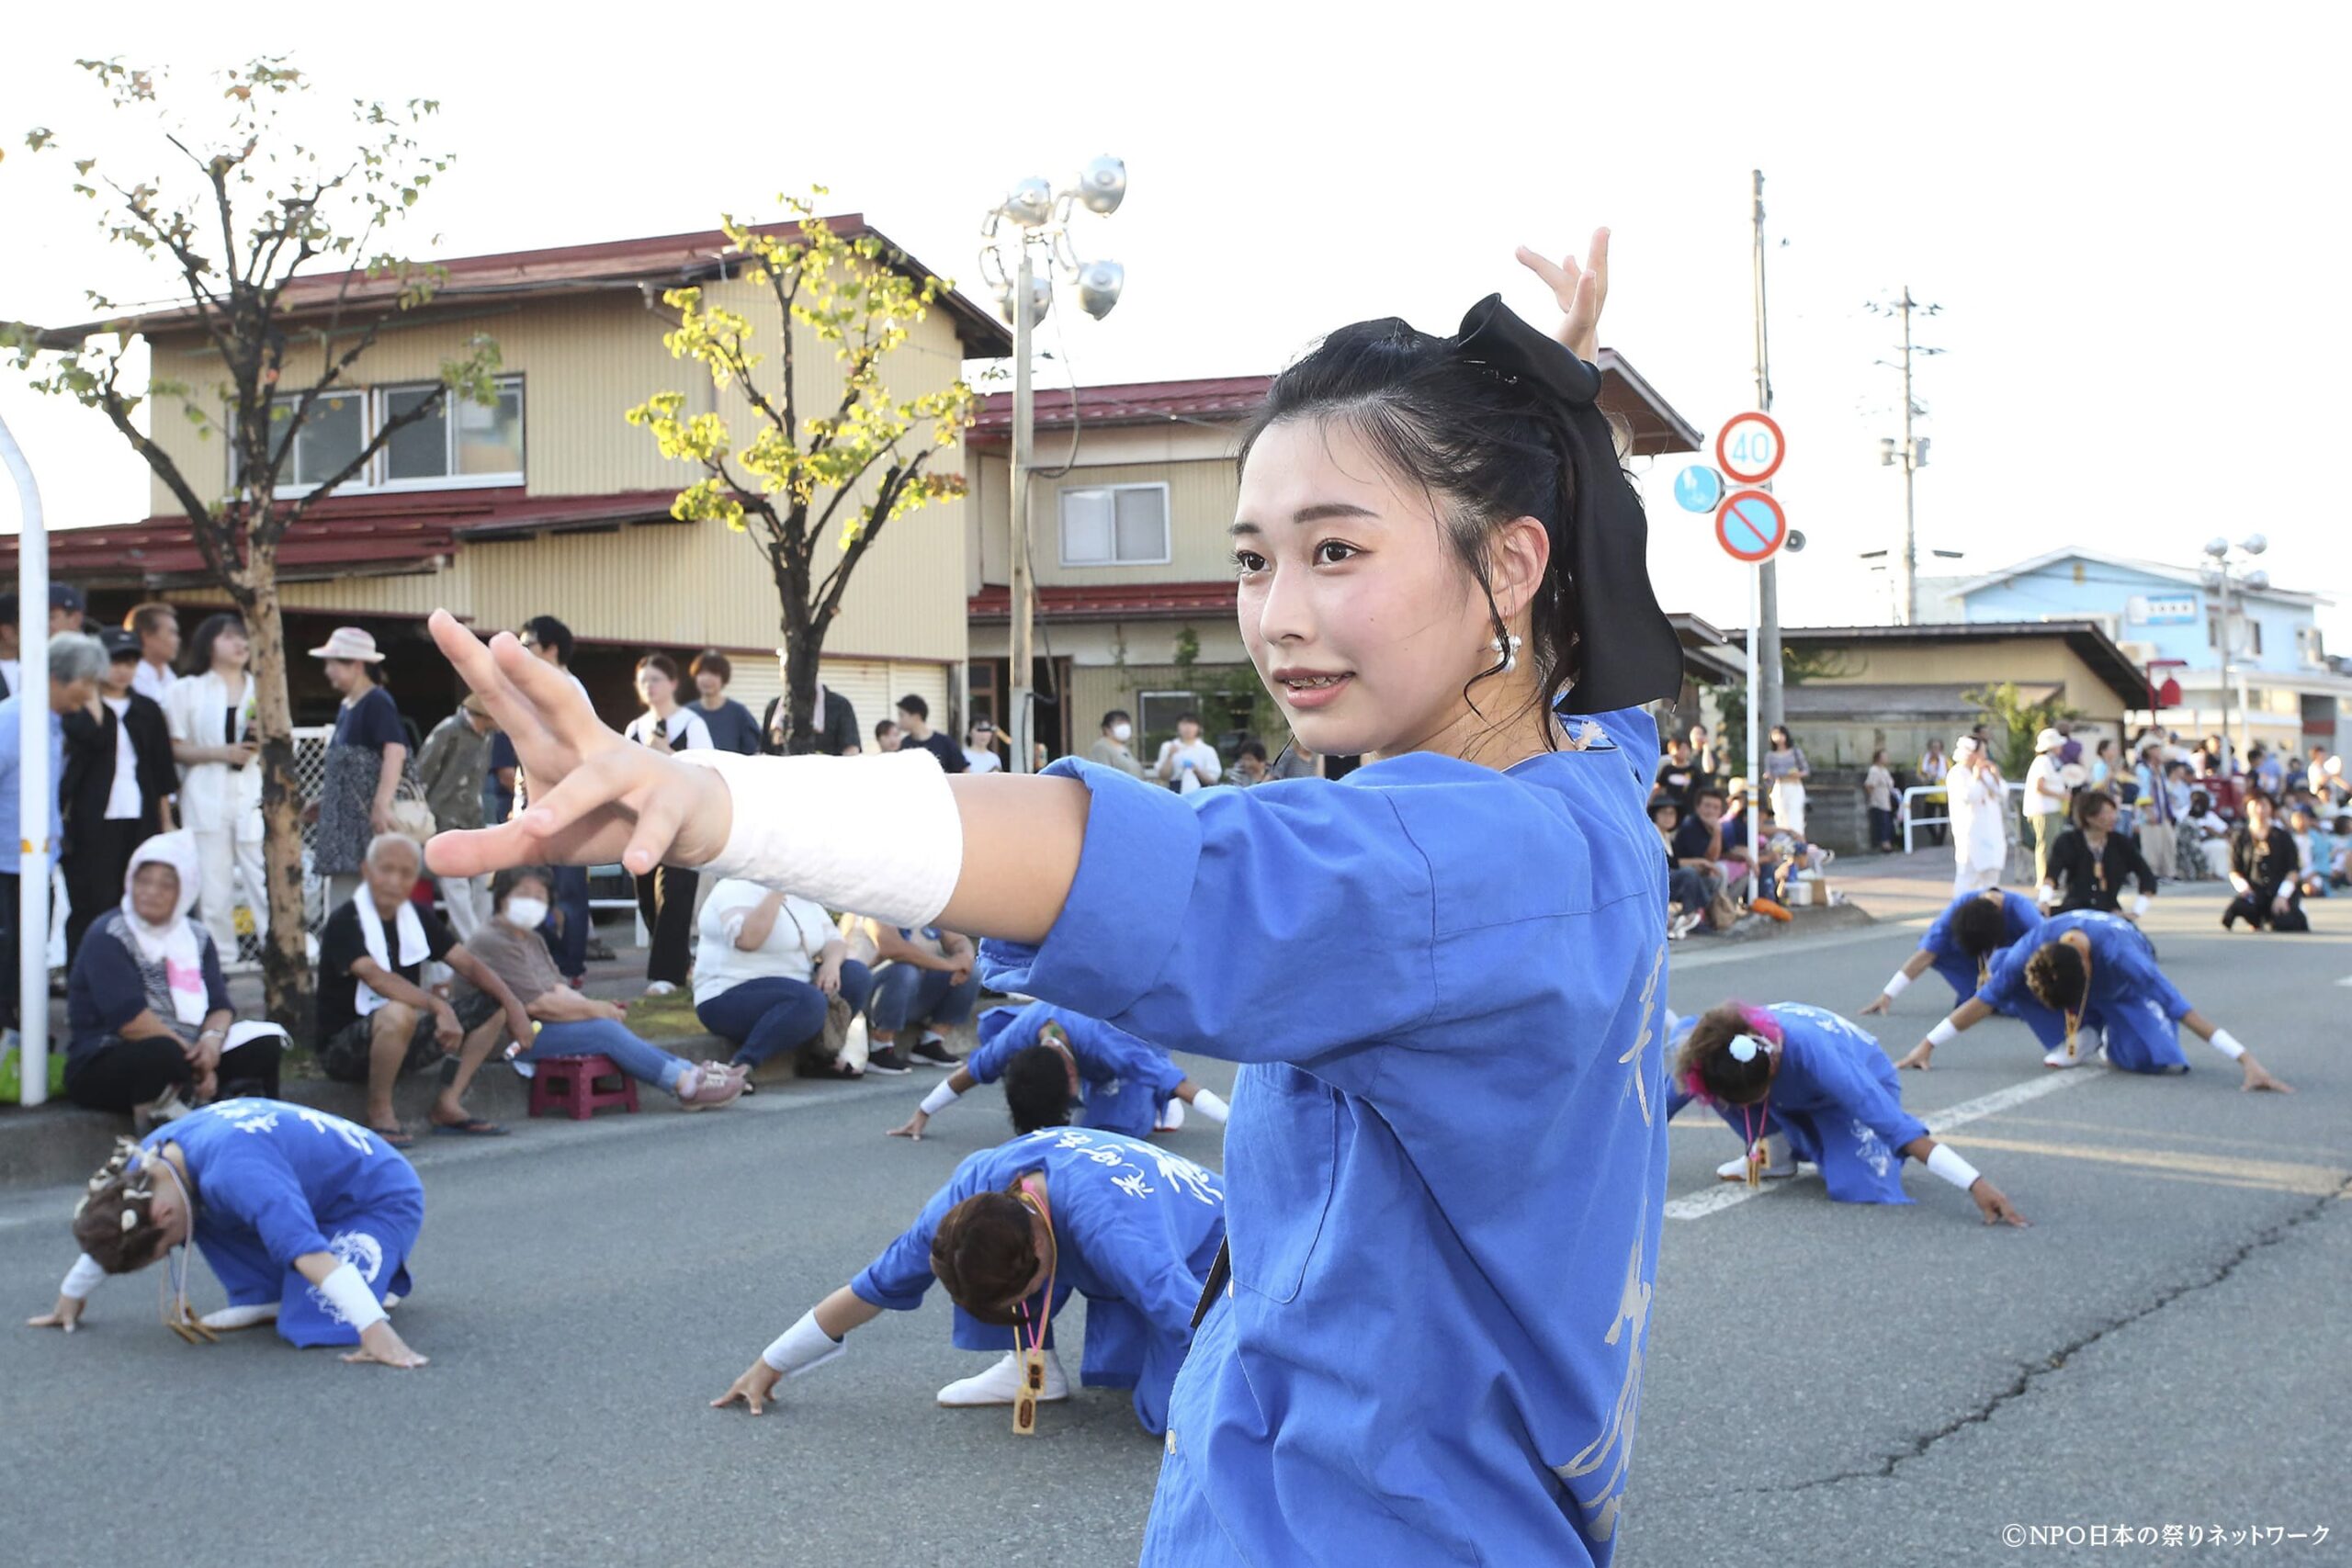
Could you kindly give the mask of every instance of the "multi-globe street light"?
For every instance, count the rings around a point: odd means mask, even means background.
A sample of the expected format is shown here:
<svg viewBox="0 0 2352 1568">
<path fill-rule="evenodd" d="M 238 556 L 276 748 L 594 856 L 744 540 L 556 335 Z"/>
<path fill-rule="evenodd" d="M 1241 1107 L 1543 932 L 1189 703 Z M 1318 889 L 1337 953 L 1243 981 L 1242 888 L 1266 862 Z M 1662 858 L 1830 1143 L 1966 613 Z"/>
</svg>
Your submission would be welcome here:
<svg viewBox="0 0 2352 1568">
<path fill-rule="evenodd" d="M 2231 681 L 2234 629 L 2232 623 L 2231 600 L 2233 574 L 2245 568 L 2251 559 L 2267 552 L 2267 536 L 2256 532 L 2234 546 L 2224 536 L 2216 536 L 2206 543 L 2203 553 L 2214 563 L 2203 574 L 2205 585 L 2218 590 L 2218 621 L 2214 639 L 2219 649 L 2222 738 L 2226 755 L 2238 754 L 2231 719 L 2233 708 Z M 2268 573 L 2256 569 L 2233 580 L 2242 590 L 2259 592 L 2269 588 Z"/>
</svg>

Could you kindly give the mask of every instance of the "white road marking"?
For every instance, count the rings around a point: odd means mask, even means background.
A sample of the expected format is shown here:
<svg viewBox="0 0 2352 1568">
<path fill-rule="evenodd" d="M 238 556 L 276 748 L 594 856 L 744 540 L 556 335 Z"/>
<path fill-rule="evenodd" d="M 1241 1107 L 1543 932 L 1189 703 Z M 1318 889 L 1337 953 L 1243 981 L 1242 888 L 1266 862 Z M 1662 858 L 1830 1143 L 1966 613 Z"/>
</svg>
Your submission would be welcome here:
<svg viewBox="0 0 2352 1568">
<path fill-rule="evenodd" d="M 1979 1098 L 1920 1115 L 1929 1134 L 1939 1134 L 1998 1113 L 2105 1074 L 2096 1067 L 2086 1067 L 2062 1071 L 2046 1071 L 2043 1077 L 2024 1080 Z M 1669 1201 L 1663 1211 L 1668 1219 L 1696 1220 L 1791 1184 L 1782 1180 L 1751 1188 L 1743 1183 L 1719 1183 L 1686 1197 Z"/>
</svg>

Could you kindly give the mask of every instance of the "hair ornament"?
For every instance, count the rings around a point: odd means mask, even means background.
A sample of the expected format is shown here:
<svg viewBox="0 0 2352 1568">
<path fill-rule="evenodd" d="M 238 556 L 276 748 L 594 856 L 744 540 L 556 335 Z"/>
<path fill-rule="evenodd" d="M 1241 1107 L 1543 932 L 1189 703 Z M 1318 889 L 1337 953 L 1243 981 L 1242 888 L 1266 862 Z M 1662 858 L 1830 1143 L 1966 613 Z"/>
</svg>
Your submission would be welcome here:
<svg viewBox="0 0 2352 1568">
<path fill-rule="evenodd" d="M 1744 1064 L 1752 1062 L 1767 1050 L 1765 1043 L 1750 1034 L 1742 1034 L 1733 1037 L 1727 1047 L 1730 1055 L 1735 1061 Z"/>
<path fill-rule="evenodd" d="M 139 1223 L 137 1212 L 134 1208 L 127 1207 L 121 1213 L 120 1228 L 126 1233 L 134 1230 Z"/>
</svg>

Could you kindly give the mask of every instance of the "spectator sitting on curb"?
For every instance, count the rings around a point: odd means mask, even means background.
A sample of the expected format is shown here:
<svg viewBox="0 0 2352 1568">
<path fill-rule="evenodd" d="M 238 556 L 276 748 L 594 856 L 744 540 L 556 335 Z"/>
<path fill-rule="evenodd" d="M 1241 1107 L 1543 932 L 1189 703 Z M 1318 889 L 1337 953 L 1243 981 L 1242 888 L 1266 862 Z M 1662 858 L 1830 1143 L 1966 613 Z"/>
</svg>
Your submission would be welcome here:
<svg viewBox="0 0 2352 1568">
<path fill-rule="evenodd" d="M 1267 781 L 1270 776 L 1269 761 L 1264 744 L 1253 739 L 1242 742 L 1238 749 L 1235 761 L 1227 772 L 1227 782 L 1241 787 L 1249 787 Z"/>
<path fill-rule="evenodd" d="M 1648 803 L 1647 813 L 1668 855 L 1668 872 L 1669 939 L 1679 939 L 1703 922 L 1706 911 L 1722 882 L 1712 861 L 1702 858 L 1686 862 L 1675 858 L 1674 850 L 1680 813 L 1679 803 L 1669 797 L 1658 797 Z"/>
<path fill-rule="evenodd" d="M 219 1098 L 277 1097 L 282 1030 L 268 1024 L 237 1026 L 217 949 L 209 933 L 188 916 L 198 892 L 198 860 L 191 834 L 176 832 L 152 837 L 132 852 L 119 906 L 92 919 L 69 976 L 66 1096 L 85 1109 L 131 1113 L 137 1133 Z"/>
<path fill-rule="evenodd" d="M 725 878 L 712 887 L 700 914 L 694 985 L 695 1017 L 708 1030 L 737 1046 L 730 1066 L 747 1077 L 763 1062 L 792 1050 L 798 1077 L 854 1079 L 863 1068 L 825 1050 L 828 1015 L 836 997 L 855 1014 L 864 1013 L 872 979 L 866 964 L 848 958 L 845 940 L 821 905 L 739 878 Z"/>
<path fill-rule="evenodd" d="M 742 1077 L 715 1061 L 695 1065 L 644 1041 L 627 1026 L 625 1004 L 587 997 L 564 984 L 541 931 L 552 898 L 552 875 L 542 867 L 516 867 L 499 873 L 492 884 L 493 917 L 467 946 L 501 981 L 537 1027 L 531 1033 L 516 1039 L 508 1026 L 509 1057 L 520 1076 L 532 1077 L 537 1064 L 552 1059 L 602 1055 L 632 1077 L 675 1096 L 684 1111 L 696 1111 L 728 1105 L 742 1091 Z"/>
<path fill-rule="evenodd" d="M 872 966 L 875 984 L 867 1010 L 871 1041 L 867 1072 L 905 1075 L 914 1063 L 952 1069 L 960 1060 L 947 1050 L 944 1032 L 969 1017 L 980 988 L 975 966 L 976 948 L 969 936 L 934 927 L 911 930 L 892 927 L 868 917 L 853 917 L 848 935 L 849 956 Z M 898 1043 L 901 1031 L 919 1028 L 919 1038 L 904 1052 Z"/>
<path fill-rule="evenodd" d="M 394 1115 L 391 1092 L 398 1077 L 457 1055 L 454 1066 L 445 1065 L 442 1087 L 429 1118 L 435 1132 L 501 1136 L 506 1129 L 467 1112 L 462 1098 L 479 1066 L 505 1033 L 523 1040 L 533 1032 L 528 1015 L 495 973 L 460 944 L 438 913 L 417 908 L 411 897 L 422 870 L 422 852 L 413 840 L 398 833 L 381 833 L 366 847 L 359 892 L 331 913 L 321 933 L 316 1010 L 318 1060 L 332 1080 L 367 1085 L 366 1126 L 394 1148 L 406 1149 L 414 1142 Z M 473 986 L 461 1009 L 422 987 L 422 970 L 428 959 L 444 962 Z"/>
</svg>

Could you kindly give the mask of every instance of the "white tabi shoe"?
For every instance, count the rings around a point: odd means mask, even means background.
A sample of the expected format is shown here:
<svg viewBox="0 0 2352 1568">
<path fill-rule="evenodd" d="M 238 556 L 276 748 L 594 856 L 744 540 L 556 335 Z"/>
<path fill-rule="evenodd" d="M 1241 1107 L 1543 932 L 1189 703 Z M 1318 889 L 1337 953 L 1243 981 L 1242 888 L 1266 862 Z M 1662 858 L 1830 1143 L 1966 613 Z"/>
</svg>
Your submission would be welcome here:
<svg viewBox="0 0 2352 1568">
<path fill-rule="evenodd" d="M 938 1391 L 937 1404 L 944 1407 L 964 1407 L 1012 1405 L 1020 1392 L 1021 1363 L 1017 1353 L 1009 1353 L 986 1371 L 951 1383 Z M 1045 1351 L 1046 1375 L 1041 1402 L 1061 1401 L 1069 1398 L 1069 1383 L 1054 1349 Z"/>
<path fill-rule="evenodd" d="M 266 1303 L 252 1305 L 225 1307 L 206 1314 L 200 1320 L 205 1327 L 217 1331 L 231 1331 L 245 1329 L 274 1321 L 279 1314 L 280 1305 L 277 1303 Z"/>
<path fill-rule="evenodd" d="M 1180 1130 L 1184 1124 L 1186 1114 L 1186 1106 L 1182 1100 L 1171 1096 L 1161 1111 L 1155 1126 L 1155 1132 L 1170 1132 Z"/>
<path fill-rule="evenodd" d="M 1748 1162 L 1746 1156 L 1737 1156 L 1720 1165 L 1716 1169 L 1718 1179 L 1728 1182 L 1744 1182 L 1747 1178 Z M 1797 1173 L 1797 1163 L 1792 1156 L 1781 1165 L 1768 1164 L 1761 1172 L 1763 1179 L 1773 1180 L 1791 1179 Z"/>
</svg>

